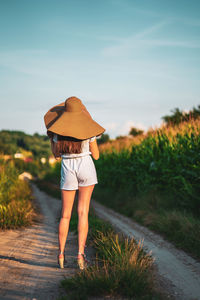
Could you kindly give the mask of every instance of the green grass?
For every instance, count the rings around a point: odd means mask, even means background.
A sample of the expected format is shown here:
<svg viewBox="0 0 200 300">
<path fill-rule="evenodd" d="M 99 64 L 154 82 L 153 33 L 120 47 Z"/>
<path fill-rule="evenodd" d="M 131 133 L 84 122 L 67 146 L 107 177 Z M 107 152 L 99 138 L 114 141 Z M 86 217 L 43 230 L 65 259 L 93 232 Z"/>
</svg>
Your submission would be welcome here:
<svg viewBox="0 0 200 300">
<path fill-rule="evenodd" d="M 39 179 L 35 179 L 34 182 L 38 187 L 38 188 L 42 190 L 51 196 L 52 196 L 61 200 L 61 191 L 58 184 L 57 185 L 50 182 L 46 180 L 42 179 L 41 180 Z"/>
<path fill-rule="evenodd" d="M 67 297 L 62 297 L 62 299 L 87 299 L 92 296 L 126 297 L 128 299 L 138 299 L 153 300 L 164 299 L 164 297 L 155 289 L 153 277 L 153 259 L 150 253 L 146 253 L 143 248 L 142 242 L 137 243 L 134 238 L 127 238 L 122 234 L 116 234 L 110 224 L 98 218 L 91 208 L 89 215 L 89 231 L 88 236 L 90 243 L 96 250 L 95 264 L 82 271 L 77 272 L 76 276 L 62 280 L 61 284 L 65 289 L 67 293 Z"/>
<path fill-rule="evenodd" d="M 97 296 L 110 297 L 121 296 L 129 299 L 142 300 L 158 300 L 165 299 L 155 288 L 153 277 L 153 259 L 150 253 L 146 253 L 142 246 L 142 242 L 137 243 L 135 239 L 127 238 L 122 234 L 116 234 L 113 229 L 110 223 L 104 221 L 97 217 L 92 207 L 90 207 L 89 216 L 88 214 L 89 227 L 88 236 L 86 244 L 92 246 L 96 252 L 96 257 L 93 265 L 82 271 L 78 271 L 75 276 L 62 280 L 61 285 L 66 291 L 66 296 L 64 296 L 59 300 L 73 299 L 82 300 L 87 299 L 91 296 Z M 77 212 L 77 201 L 75 201 L 70 222 L 70 230 L 74 231 L 77 234 L 78 217 Z M 51 191 L 56 187 L 49 188 L 50 184 L 46 183 L 46 187 L 44 181 L 41 185 L 37 182 L 39 188 L 45 191 L 48 190 L 49 195 L 56 195 Z M 56 198 L 60 199 L 58 192 Z"/>
<path fill-rule="evenodd" d="M 24 181 L 18 179 L 19 172 L 15 167 L 13 162 L 11 161 L 8 162 L 0 161 L 0 183 L 1 181 L 0 190 L 0 229 L 12 229 L 24 226 L 31 224 L 34 213 L 34 209 L 32 201 L 32 192 L 28 182 Z"/>
<path fill-rule="evenodd" d="M 165 198 L 160 199 L 161 195 L 155 194 L 152 192 L 148 194 L 144 194 L 139 197 L 128 193 L 128 191 L 121 191 L 116 194 L 114 190 L 106 189 L 98 185 L 97 185 L 94 191 L 94 198 L 102 204 L 111 208 L 122 214 L 126 215 L 139 223 L 160 234 L 175 245 L 177 247 L 186 251 L 190 255 L 199 260 L 200 258 L 200 220 L 191 213 L 186 210 L 181 210 L 160 207 L 160 202 L 166 202 L 167 206 L 167 199 Z"/>
<path fill-rule="evenodd" d="M 196 258 L 200 259 L 200 162 L 199 158 L 200 140 L 200 131 L 199 120 L 190 120 L 172 128 L 172 126 L 151 131 L 139 143 L 133 144 L 130 148 L 118 151 L 112 144 L 109 151 L 101 152 L 100 159 L 94 162 L 97 170 L 99 184 L 94 189 L 94 199 L 111 208 L 129 217 L 163 235 L 167 239 Z M 149 279 L 143 269 L 140 277 L 131 264 L 129 269 L 124 264 L 122 270 L 117 264 L 113 241 L 118 244 L 119 249 L 124 249 L 124 238 L 118 243 L 112 233 L 107 240 L 108 229 L 101 228 L 101 230 L 95 227 L 94 217 L 88 216 L 93 228 L 88 231 L 95 243 L 96 251 L 101 260 L 97 264 L 105 260 L 105 264 L 96 265 L 89 273 L 84 272 L 64 282 L 67 290 L 71 287 L 71 296 L 64 299 L 87 299 L 87 295 L 97 295 L 99 286 L 100 294 L 109 294 L 122 293 L 132 299 L 156 299 L 148 284 Z M 44 179 L 54 182 L 59 179 L 60 166 L 58 163 Z M 76 212 L 73 213 L 72 228 L 77 226 Z M 129 261 L 129 254 L 122 251 L 125 261 Z M 122 286 L 127 279 L 127 286 L 119 291 L 119 282 Z M 148 274 L 152 274 L 150 265 L 147 264 Z M 134 281 L 138 282 L 137 287 L 133 287 Z M 111 256 L 107 256 L 107 248 Z M 98 238 L 101 231 L 102 236 Z M 106 249 L 102 248 L 106 244 Z M 144 253 L 144 262 L 146 258 Z"/>
<path fill-rule="evenodd" d="M 96 231 L 96 238 L 93 240 L 98 254 L 94 265 L 83 271 L 78 272 L 74 277 L 62 281 L 62 286 L 65 288 L 68 295 L 65 299 L 88 299 L 89 296 L 104 296 L 108 295 L 111 297 L 118 296 L 122 296 L 134 299 L 152 299 L 153 295 L 155 296 L 151 274 L 152 259 L 149 255 L 144 253 L 141 245 L 137 245 L 133 238 L 130 240 L 122 238 L 120 241 L 119 235 L 114 233 L 104 233 L 100 231 Z"/>
</svg>

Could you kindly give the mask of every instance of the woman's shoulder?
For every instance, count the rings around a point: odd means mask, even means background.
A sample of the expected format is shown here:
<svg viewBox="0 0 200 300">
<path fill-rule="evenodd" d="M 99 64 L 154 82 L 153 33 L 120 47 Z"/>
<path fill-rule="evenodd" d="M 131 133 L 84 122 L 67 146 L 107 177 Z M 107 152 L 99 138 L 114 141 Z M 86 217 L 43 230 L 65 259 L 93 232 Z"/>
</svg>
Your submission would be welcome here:
<svg viewBox="0 0 200 300">
<path fill-rule="evenodd" d="M 86 139 L 81 142 L 84 144 L 88 144 L 86 143 L 92 142 L 96 139 L 96 135 L 95 137 L 93 137 Z"/>
<path fill-rule="evenodd" d="M 89 142 L 93 142 L 96 138 L 96 136 L 92 137 L 88 139 Z"/>
</svg>

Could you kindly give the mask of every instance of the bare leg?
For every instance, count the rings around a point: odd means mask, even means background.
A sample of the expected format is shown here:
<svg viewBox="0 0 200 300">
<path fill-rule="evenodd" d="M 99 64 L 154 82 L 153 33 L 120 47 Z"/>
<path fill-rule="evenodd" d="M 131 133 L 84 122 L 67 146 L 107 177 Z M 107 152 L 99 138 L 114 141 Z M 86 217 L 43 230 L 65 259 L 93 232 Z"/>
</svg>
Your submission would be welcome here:
<svg viewBox="0 0 200 300">
<path fill-rule="evenodd" d="M 71 214 L 75 196 L 76 192 L 76 190 L 62 190 L 62 210 L 61 217 L 59 225 L 59 235 L 58 240 L 59 238 L 59 248 L 60 252 L 64 253 L 65 243 L 66 243 L 69 227 L 69 223 L 71 218 Z"/>
<path fill-rule="evenodd" d="M 89 185 L 91 186 L 83 187 L 79 187 L 78 206 L 77 211 L 78 209 L 78 240 L 79 252 L 84 253 L 85 244 L 87 239 L 88 229 L 88 215 L 90 203 L 91 196 L 94 188 L 94 185 Z"/>
</svg>

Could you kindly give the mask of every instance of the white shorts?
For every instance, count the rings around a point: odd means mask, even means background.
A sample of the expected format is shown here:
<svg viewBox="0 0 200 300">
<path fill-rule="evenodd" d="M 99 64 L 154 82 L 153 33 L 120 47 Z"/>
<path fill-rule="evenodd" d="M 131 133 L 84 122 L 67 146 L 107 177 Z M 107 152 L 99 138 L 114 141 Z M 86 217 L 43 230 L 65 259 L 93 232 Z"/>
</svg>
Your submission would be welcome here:
<svg viewBox="0 0 200 300">
<path fill-rule="evenodd" d="M 98 183 L 95 165 L 90 155 L 85 155 L 85 156 L 73 158 L 62 158 L 61 165 L 61 172 L 60 189 L 69 190 L 77 190 L 79 186 L 87 186 L 91 185 L 96 184 Z"/>
</svg>

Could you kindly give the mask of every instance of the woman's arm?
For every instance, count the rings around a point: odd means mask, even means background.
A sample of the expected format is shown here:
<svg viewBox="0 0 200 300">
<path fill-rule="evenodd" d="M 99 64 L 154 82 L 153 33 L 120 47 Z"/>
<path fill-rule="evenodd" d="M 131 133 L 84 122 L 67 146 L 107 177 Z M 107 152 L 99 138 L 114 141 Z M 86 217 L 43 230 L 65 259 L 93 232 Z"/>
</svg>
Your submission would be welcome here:
<svg viewBox="0 0 200 300">
<path fill-rule="evenodd" d="M 95 140 L 90 142 L 89 144 L 90 150 L 92 154 L 92 157 L 96 160 L 100 159 L 99 158 L 99 151 L 96 139 Z"/>
</svg>

